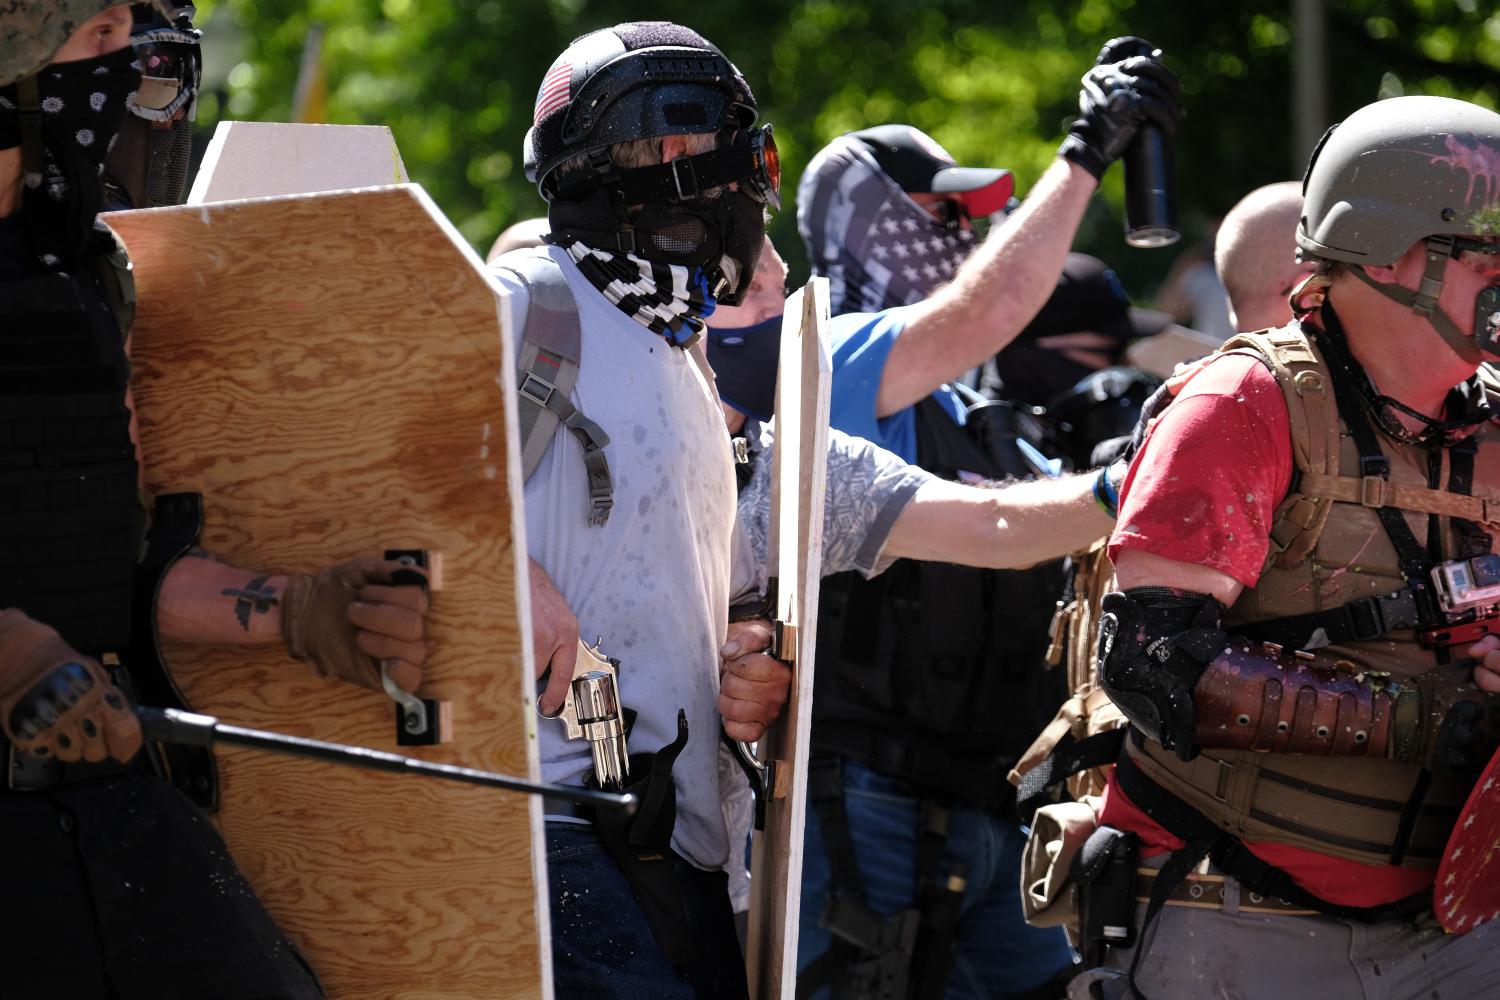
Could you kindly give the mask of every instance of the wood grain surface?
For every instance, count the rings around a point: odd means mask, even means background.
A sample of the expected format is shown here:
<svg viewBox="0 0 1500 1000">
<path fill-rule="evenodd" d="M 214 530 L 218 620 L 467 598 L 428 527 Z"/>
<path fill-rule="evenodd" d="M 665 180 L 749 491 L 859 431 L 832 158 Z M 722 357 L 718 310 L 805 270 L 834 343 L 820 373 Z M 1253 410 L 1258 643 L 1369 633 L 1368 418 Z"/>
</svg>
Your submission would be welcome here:
<svg viewBox="0 0 1500 1000">
<path fill-rule="evenodd" d="M 474 255 L 418 187 L 399 187 L 115 214 L 109 217 L 134 259 L 139 305 L 132 340 L 135 392 L 148 492 L 201 491 L 205 501 L 204 548 L 236 565 L 273 571 L 309 571 L 386 548 L 426 548 L 444 555 L 446 586 L 432 597 L 428 671 L 420 695 L 452 701 L 454 742 L 439 747 L 396 747 L 393 702 L 382 694 L 322 679 L 278 648 L 166 646 L 167 663 L 195 708 L 230 722 L 521 775 L 538 775 L 530 699 L 530 645 L 517 604 L 525 535 L 519 531 L 519 472 L 514 457 L 513 382 L 493 286 Z M 246 751 L 219 749 L 223 805 L 215 819 L 252 886 L 313 965 L 333 998 L 541 997 L 550 993 L 538 802 L 526 796 Z"/>
<path fill-rule="evenodd" d="M 776 760 L 776 795 L 767 805 L 765 828 L 752 837 L 751 888 L 747 966 L 751 996 L 763 1000 L 795 997 L 803 843 L 821 562 L 831 370 L 826 331 L 830 309 L 827 278 L 814 278 L 788 300 L 784 318 L 777 392 L 770 551 L 778 581 L 778 618 L 797 627 L 793 685 L 783 714 L 757 747 L 760 758 Z"/>
</svg>

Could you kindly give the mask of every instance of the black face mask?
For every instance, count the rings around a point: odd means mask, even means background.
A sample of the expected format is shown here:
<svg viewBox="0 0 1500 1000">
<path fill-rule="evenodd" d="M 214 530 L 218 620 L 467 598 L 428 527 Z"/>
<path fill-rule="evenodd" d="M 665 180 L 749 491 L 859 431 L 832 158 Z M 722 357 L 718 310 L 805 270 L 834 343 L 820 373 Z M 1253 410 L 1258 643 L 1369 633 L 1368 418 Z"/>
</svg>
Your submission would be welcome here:
<svg viewBox="0 0 1500 1000">
<path fill-rule="evenodd" d="M 706 339 L 708 360 L 715 373 L 720 394 L 724 402 L 749 417 L 762 421 L 769 421 L 774 413 L 776 383 L 779 360 L 782 316 L 778 314 L 753 326 L 737 328 L 710 327 Z"/>
<path fill-rule="evenodd" d="M 137 90 L 141 78 L 133 49 L 127 47 L 113 53 L 89 59 L 50 64 L 35 75 L 40 114 L 41 159 L 23 152 L 26 174 L 23 191 L 25 216 L 35 250 L 45 265 L 57 266 L 75 258 L 89 244 L 94 220 L 102 202 L 103 187 L 100 177 L 105 159 L 127 111 L 127 98 Z M 0 89 L 0 95 L 19 109 L 3 112 L 21 125 L 14 133 L 0 127 L 0 136 L 14 134 L 17 145 L 26 143 L 26 130 L 19 111 L 21 86 Z"/>
<path fill-rule="evenodd" d="M 705 271 L 714 300 L 730 306 L 738 305 L 752 282 L 765 237 L 765 213 L 763 205 L 744 193 L 727 191 L 714 196 L 661 205 L 648 205 L 631 214 L 629 221 L 636 232 L 635 253 L 642 258 L 661 263 L 700 267 Z"/>
<path fill-rule="evenodd" d="M 1003 397 L 1009 401 L 1044 406 L 1056 396 L 1064 392 L 1098 369 L 1077 362 L 1056 350 L 1023 341 L 1010 344 L 995 357 L 994 363 L 1004 388 Z"/>
</svg>

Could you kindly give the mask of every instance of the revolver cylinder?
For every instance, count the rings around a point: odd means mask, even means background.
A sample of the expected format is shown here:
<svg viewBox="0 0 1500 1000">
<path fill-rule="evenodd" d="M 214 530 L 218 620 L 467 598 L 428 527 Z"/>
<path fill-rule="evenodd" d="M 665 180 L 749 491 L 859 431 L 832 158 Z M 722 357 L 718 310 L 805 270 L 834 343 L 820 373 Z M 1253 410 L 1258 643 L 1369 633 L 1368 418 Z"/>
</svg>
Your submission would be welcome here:
<svg viewBox="0 0 1500 1000">
<path fill-rule="evenodd" d="M 572 689 L 577 721 L 584 737 L 589 741 L 594 763 L 595 776 L 601 789 L 614 792 L 623 791 L 629 772 L 628 752 L 614 674 L 601 670 L 592 670 L 572 680 Z"/>
</svg>

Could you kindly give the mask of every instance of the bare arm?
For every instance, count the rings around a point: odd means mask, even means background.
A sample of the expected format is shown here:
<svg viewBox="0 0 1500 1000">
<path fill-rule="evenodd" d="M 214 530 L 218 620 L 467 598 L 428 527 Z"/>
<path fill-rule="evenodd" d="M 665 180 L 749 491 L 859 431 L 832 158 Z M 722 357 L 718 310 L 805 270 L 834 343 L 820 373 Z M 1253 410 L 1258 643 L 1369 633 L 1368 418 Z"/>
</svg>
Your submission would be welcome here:
<svg viewBox="0 0 1500 1000">
<path fill-rule="evenodd" d="M 1180 562 L 1140 550 L 1125 549 L 1119 553 L 1115 566 L 1118 589 L 1124 591 L 1135 587 L 1152 586 L 1168 587 L 1214 596 L 1225 608 L 1232 607 L 1243 590 L 1243 585 L 1222 571 L 1200 565 Z"/>
<path fill-rule="evenodd" d="M 1052 295 L 1078 225 L 1098 182 L 1085 169 L 1059 158 L 1039 180 L 1019 209 L 997 228 L 962 266 L 953 281 L 917 306 L 891 349 L 876 399 L 876 416 L 885 417 L 913 405 L 940 386 L 988 359 L 1012 341 Z"/>
<path fill-rule="evenodd" d="M 368 557 L 353 559 L 315 575 L 291 576 L 241 569 L 196 552 L 177 561 L 163 579 L 156 603 L 157 626 L 163 635 L 190 642 L 228 644 L 284 643 L 292 656 L 312 664 L 318 673 L 378 690 L 382 687 L 382 664 L 392 679 L 408 692 L 419 686 L 426 655 L 425 624 L 429 603 L 425 588 L 393 582 L 395 574 L 407 569 L 399 563 Z"/>
<path fill-rule="evenodd" d="M 162 583 L 157 604 L 158 626 L 164 636 L 191 642 L 245 644 L 280 642 L 282 637 L 282 599 L 288 577 L 235 568 L 205 555 L 193 554 L 176 561 Z"/>
<path fill-rule="evenodd" d="M 1094 472 L 1061 478 L 1022 482 L 994 489 L 936 480 L 922 486 L 894 523 L 884 551 L 887 555 L 1001 569 L 1021 568 L 1083 549 L 1112 529 L 1114 522 L 1093 499 Z"/>
</svg>

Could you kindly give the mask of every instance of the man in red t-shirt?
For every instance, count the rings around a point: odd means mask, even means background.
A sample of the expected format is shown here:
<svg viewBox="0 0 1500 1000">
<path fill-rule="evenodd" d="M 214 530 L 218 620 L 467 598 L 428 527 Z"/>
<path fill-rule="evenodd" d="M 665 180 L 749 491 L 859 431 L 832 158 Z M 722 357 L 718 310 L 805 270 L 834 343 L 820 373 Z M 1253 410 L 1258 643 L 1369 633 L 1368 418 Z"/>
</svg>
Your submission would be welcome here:
<svg viewBox="0 0 1500 1000">
<path fill-rule="evenodd" d="M 1500 356 L 1500 115 L 1455 100 L 1404 97 L 1357 112 L 1318 148 L 1308 174 L 1298 245 L 1319 267 L 1296 303 L 1303 323 L 1238 341 L 1201 368 L 1151 427 L 1122 488 L 1118 527 L 1109 544 L 1120 591 L 1105 598 L 1099 652 L 1099 681 L 1133 727 L 1107 792 L 1100 822 L 1126 833 L 1119 857 L 1137 846 L 1143 859 L 1135 948 L 1109 948 L 1100 969 L 1085 976 L 1121 996 L 1128 980 L 1149 997 L 1296 995 L 1315 984 L 1321 998 L 1480 995 L 1500 978 L 1500 935 L 1490 923 L 1456 939 L 1437 932 L 1430 916 L 1432 878 L 1456 810 L 1495 744 L 1500 640 L 1454 626 L 1498 613 L 1488 604 L 1466 609 L 1463 592 L 1437 593 L 1431 570 L 1444 563 L 1470 568 L 1492 547 L 1484 516 L 1500 494 L 1500 436 L 1476 374 L 1483 359 Z"/>
</svg>

